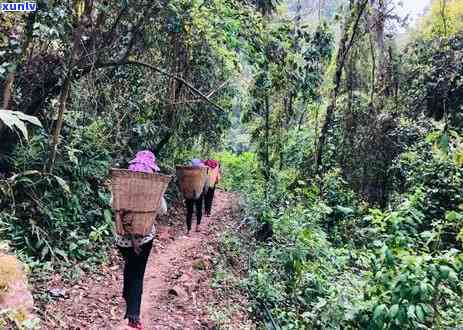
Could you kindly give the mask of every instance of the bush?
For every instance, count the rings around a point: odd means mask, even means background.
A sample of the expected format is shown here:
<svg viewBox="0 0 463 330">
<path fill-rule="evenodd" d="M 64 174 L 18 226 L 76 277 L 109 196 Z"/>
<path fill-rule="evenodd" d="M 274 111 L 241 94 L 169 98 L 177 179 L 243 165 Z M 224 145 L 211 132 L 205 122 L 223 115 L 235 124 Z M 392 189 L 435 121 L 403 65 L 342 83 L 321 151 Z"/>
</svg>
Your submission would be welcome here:
<svg viewBox="0 0 463 330">
<path fill-rule="evenodd" d="M 463 209 L 463 193 L 461 188 L 463 184 L 463 168 L 451 157 L 442 157 L 440 151 L 427 142 L 423 142 L 411 148 L 398 159 L 392 170 L 396 178 L 396 188 L 401 194 L 395 196 L 395 203 L 399 204 L 404 200 L 408 200 L 410 196 L 419 194 L 421 200 L 415 209 L 422 214 L 420 224 L 416 226 L 417 232 L 422 233 L 426 232 L 435 234 L 441 248 L 450 247 L 459 247 L 458 236 L 463 228 L 463 224 L 459 219 Z"/>
<path fill-rule="evenodd" d="M 463 308 L 460 297 L 463 288 L 458 275 L 458 270 L 461 274 L 462 259 L 454 251 L 441 256 L 435 257 L 428 254 L 420 254 L 412 253 L 406 250 L 396 249 L 391 250 L 387 245 L 376 256 L 372 261 L 372 271 L 368 273 L 368 279 L 364 287 L 364 298 L 366 303 L 357 317 L 358 324 L 365 329 L 404 329 L 431 328 L 461 324 L 463 320 L 461 314 L 455 315 L 453 311 Z"/>
<path fill-rule="evenodd" d="M 444 239 L 450 230 L 456 238 L 460 230 L 462 215 L 458 209 L 452 210 L 457 204 L 458 193 L 453 191 L 460 182 L 459 168 L 447 163 L 450 182 L 441 187 L 455 193 L 450 199 L 445 189 L 431 199 L 432 185 L 439 186 L 437 173 L 441 167 L 425 161 L 409 166 L 417 171 L 407 176 L 406 189 L 397 195 L 389 209 L 372 209 L 354 193 L 337 169 L 326 173 L 320 190 L 306 181 L 299 180 L 299 171 L 290 167 L 281 171 L 272 171 L 267 198 L 264 197 L 265 181 L 244 175 L 246 185 L 235 184 L 234 188 L 241 189 L 247 201 L 247 215 L 272 226 L 272 235 L 262 242 L 255 242 L 257 247 L 241 253 L 248 253 L 251 261 L 247 285 L 253 298 L 256 316 L 269 323 L 274 322 L 286 329 L 411 329 L 422 327 L 454 326 L 463 322 L 457 311 L 462 309 L 461 298 L 462 255 L 455 241 L 449 242 Z M 243 162 L 238 162 L 239 157 L 228 155 L 229 167 L 231 182 L 238 181 L 239 174 L 244 171 Z M 432 209 L 441 209 L 438 219 Z"/>
<path fill-rule="evenodd" d="M 220 186 L 227 190 L 238 191 L 247 191 L 262 185 L 263 179 L 259 172 L 257 156 L 251 152 L 246 152 L 236 155 L 230 152 L 222 152 L 214 155 L 213 159 L 217 159 L 220 163 L 222 174 L 222 178 Z M 259 182 L 260 184 L 250 187 L 252 184 Z"/>
<path fill-rule="evenodd" d="M 2 200 L 9 201 L 7 205 L 3 205 L 0 215 L 0 238 L 9 241 L 11 246 L 41 260 L 98 259 L 105 256 L 105 248 L 111 235 L 112 217 L 109 201 L 110 196 L 106 183 L 111 162 L 105 125 L 99 120 L 88 126 L 80 126 L 66 133 L 65 147 L 57 158 L 53 175 L 42 173 L 43 165 L 48 155 L 48 138 L 45 134 L 37 135 L 28 143 L 17 146 L 11 158 L 11 166 L 17 174 L 0 182 Z"/>
</svg>

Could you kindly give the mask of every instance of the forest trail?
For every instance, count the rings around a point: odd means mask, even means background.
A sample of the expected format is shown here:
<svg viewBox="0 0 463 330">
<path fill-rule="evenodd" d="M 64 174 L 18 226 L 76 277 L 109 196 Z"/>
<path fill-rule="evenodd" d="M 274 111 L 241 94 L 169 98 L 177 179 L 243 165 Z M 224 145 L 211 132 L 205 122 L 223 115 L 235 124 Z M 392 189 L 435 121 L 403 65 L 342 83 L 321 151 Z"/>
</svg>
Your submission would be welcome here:
<svg viewBox="0 0 463 330">
<path fill-rule="evenodd" d="M 215 305 L 222 309 L 229 304 L 236 306 L 232 316 L 233 328 L 252 328 L 245 312 L 246 304 L 243 297 L 219 297 L 210 284 L 213 277 L 213 260 L 218 254 L 218 241 L 226 226 L 235 225 L 238 211 L 238 197 L 234 194 L 217 191 L 211 217 L 204 217 L 200 233 L 192 231 L 190 237 L 185 237 L 184 211 L 179 205 L 172 210 L 168 216 L 161 219 L 153 249 L 146 269 L 142 307 L 142 319 L 146 330 L 175 329 L 212 329 L 216 326 L 209 316 L 209 309 Z M 126 322 L 121 320 L 125 303 L 121 300 L 122 260 L 114 255 L 106 270 L 91 279 L 85 278 L 78 284 L 66 290 L 62 297 L 47 305 L 44 315 L 45 323 L 43 329 L 111 329 L 118 330 L 127 329 Z"/>
</svg>

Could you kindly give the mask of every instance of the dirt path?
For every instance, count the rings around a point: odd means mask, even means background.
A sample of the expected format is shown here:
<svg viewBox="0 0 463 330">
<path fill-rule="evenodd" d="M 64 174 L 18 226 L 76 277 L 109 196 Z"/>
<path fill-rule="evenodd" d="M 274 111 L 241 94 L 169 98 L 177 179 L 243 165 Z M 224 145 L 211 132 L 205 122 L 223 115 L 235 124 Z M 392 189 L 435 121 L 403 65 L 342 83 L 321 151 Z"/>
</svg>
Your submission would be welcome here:
<svg viewBox="0 0 463 330">
<path fill-rule="evenodd" d="M 218 244 L 220 235 L 226 227 L 236 225 L 237 199 L 233 194 L 217 191 L 215 200 L 213 213 L 210 218 L 204 217 L 200 233 L 192 232 L 191 237 L 186 237 L 183 223 L 184 211 L 178 208 L 173 210 L 163 225 L 159 225 L 155 246 L 149 260 L 145 277 L 142 310 L 142 318 L 146 330 L 177 329 L 217 329 L 217 324 L 210 319 L 211 308 L 218 310 L 226 308 L 221 297 L 210 287 L 214 274 L 214 259 L 218 257 Z M 45 322 L 43 329 L 114 329 L 119 330 L 127 328 L 121 318 L 123 314 L 124 303 L 120 297 L 122 277 L 122 263 L 118 257 L 113 256 L 112 261 L 91 279 L 87 278 L 69 288 L 62 289 L 62 296 L 56 299 L 46 306 L 43 316 Z M 247 317 L 245 297 L 226 297 L 228 305 L 235 305 L 231 318 L 234 325 L 220 328 L 239 329 L 250 329 L 254 327 Z M 59 286 L 59 279 L 50 286 Z"/>
</svg>

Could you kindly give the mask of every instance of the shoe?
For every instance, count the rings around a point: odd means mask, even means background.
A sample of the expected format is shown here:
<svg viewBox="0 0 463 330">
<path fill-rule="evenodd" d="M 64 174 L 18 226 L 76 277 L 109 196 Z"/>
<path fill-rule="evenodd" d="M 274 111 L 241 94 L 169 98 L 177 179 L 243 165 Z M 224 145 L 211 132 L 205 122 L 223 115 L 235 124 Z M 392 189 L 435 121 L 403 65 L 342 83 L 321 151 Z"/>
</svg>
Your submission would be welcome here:
<svg viewBox="0 0 463 330">
<path fill-rule="evenodd" d="M 129 329 L 143 330 L 144 329 L 141 322 L 139 321 L 130 321 L 129 319 L 128 325 Z"/>
<path fill-rule="evenodd" d="M 195 229 L 196 232 L 200 232 L 200 227 L 198 224 Z"/>
</svg>

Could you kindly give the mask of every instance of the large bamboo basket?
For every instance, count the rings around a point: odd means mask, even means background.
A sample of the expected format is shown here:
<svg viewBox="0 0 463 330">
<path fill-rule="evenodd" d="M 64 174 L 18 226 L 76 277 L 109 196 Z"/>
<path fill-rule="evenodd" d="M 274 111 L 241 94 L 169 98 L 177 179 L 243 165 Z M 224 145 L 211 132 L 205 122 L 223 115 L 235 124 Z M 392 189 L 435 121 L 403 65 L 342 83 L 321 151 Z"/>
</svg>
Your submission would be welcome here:
<svg viewBox="0 0 463 330">
<path fill-rule="evenodd" d="M 134 172 L 129 170 L 115 169 L 111 169 L 111 174 L 112 178 L 111 183 L 113 198 L 112 207 L 116 215 L 116 232 L 121 235 L 125 235 L 129 234 L 136 235 L 145 236 L 149 233 L 154 222 L 160 205 L 161 200 L 171 180 L 170 176 L 153 173 Z"/>
<path fill-rule="evenodd" d="M 214 187 L 216 184 L 218 180 L 219 172 L 219 166 L 218 166 L 214 168 L 215 169 L 209 168 L 208 173 L 208 186 L 210 187 Z"/>
<path fill-rule="evenodd" d="M 180 189 L 185 199 L 198 199 L 205 188 L 207 182 L 208 176 L 208 168 L 206 167 L 179 166 L 176 166 L 176 171 Z"/>
</svg>

